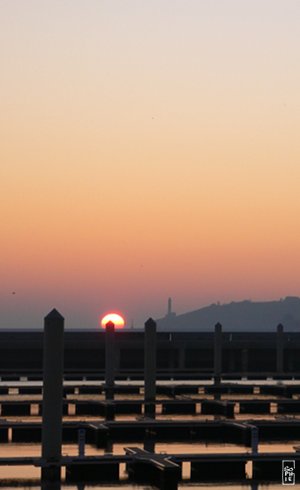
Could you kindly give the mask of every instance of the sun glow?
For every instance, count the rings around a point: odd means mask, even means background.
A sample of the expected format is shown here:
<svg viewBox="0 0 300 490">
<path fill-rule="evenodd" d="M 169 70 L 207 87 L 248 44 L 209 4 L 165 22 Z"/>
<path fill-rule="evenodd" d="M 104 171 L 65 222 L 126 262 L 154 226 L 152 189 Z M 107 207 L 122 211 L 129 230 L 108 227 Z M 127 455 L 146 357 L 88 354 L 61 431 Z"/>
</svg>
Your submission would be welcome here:
<svg viewBox="0 0 300 490">
<path fill-rule="evenodd" d="M 122 316 L 116 313 L 107 313 L 101 320 L 101 324 L 102 328 L 105 328 L 107 323 L 110 322 L 114 323 L 116 329 L 119 329 L 124 327 L 125 322 Z"/>
</svg>

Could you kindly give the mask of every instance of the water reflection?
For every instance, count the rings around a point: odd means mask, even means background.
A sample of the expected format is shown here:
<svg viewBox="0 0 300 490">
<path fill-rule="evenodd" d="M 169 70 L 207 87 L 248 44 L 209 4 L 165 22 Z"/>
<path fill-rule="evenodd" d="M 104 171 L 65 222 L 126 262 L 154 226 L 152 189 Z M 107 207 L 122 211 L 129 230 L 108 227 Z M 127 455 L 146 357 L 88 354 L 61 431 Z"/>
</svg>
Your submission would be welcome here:
<svg viewBox="0 0 300 490">
<path fill-rule="evenodd" d="M 125 455 L 125 447 L 138 447 L 151 452 L 173 454 L 210 454 L 219 453 L 223 454 L 236 453 L 248 453 L 251 451 L 249 447 L 231 443 L 201 442 L 169 442 L 157 441 L 153 432 L 148 429 L 144 441 L 130 441 L 114 442 L 108 438 L 104 448 L 99 448 L 86 443 L 85 452 L 87 456 L 105 455 L 104 454 Z M 2 466 L 0 469 L 0 485 L 3 486 L 3 480 L 13 479 L 16 481 L 19 479 L 35 480 L 40 478 L 40 468 L 29 466 Z M 0 457 L 33 456 L 40 456 L 40 444 L 16 443 L 7 443 L 0 445 Z M 285 441 L 271 443 L 263 442 L 258 445 L 258 452 L 294 452 L 294 446 L 299 445 L 299 440 L 284 442 Z M 78 456 L 78 444 L 63 444 L 63 456 Z M 189 468 L 189 463 L 183 463 L 183 478 L 188 480 L 190 471 Z M 120 465 L 120 477 L 125 480 L 127 476 L 125 470 L 125 466 Z M 65 470 L 63 466 L 62 471 L 62 479 L 64 482 Z M 247 469 L 248 477 L 251 477 L 251 471 Z"/>
<path fill-rule="evenodd" d="M 0 467 L 0 484 L 1 490 L 25 489 L 52 490 L 110 490 L 114 489 L 127 490 L 151 490 L 155 487 L 134 484 L 128 482 L 124 464 L 120 469 L 120 482 L 113 484 L 104 484 L 92 485 L 88 484 L 66 485 L 63 471 L 62 483 L 39 483 L 40 469 L 29 467 Z M 124 446 L 134 446 L 142 448 L 150 452 L 183 453 L 215 453 L 248 452 L 249 448 L 232 444 L 195 443 L 169 443 L 157 442 L 155 434 L 148 429 L 144 441 L 115 443 L 110 440 L 106 441 L 105 447 L 99 448 L 86 444 L 85 455 L 124 454 Z M 281 484 L 261 484 L 256 482 L 240 483 L 221 483 L 215 484 L 203 483 L 192 483 L 185 481 L 179 484 L 178 489 L 202 490 L 206 488 L 213 490 L 278 490 L 283 488 Z M 204 396 L 199 389 L 199 393 L 191 397 L 199 400 L 197 404 L 197 414 L 189 416 L 185 415 L 162 415 L 162 404 L 157 405 L 157 420 L 172 420 L 209 420 L 224 419 L 224 417 L 209 415 L 202 415 L 200 411 L 200 399 Z M 15 444 L 10 443 L 0 446 L 0 456 L 40 455 L 40 444 Z M 299 444 L 299 440 L 272 444 L 268 443 L 259 443 L 259 451 L 266 452 L 294 451 L 294 446 Z M 250 400 L 254 398 L 252 394 L 222 394 L 220 400 Z M 38 395 L 22 396 L 10 391 L 10 401 L 31 399 L 37 402 L 42 398 Z M 271 405 L 271 414 L 256 414 L 250 417 L 256 420 L 263 419 L 271 420 L 279 416 Z M 63 449 L 63 455 L 78 455 L 78 446 L 74 444 L 64 444 Z M 92 400 L 103 399 L 102 395 L 76 395 L 67 395 L 68 399 Z M 36 421 L 42 419 L 38 414 L 38 403 L 32 405 L 31 417 L 21 417 L 25 421 Z M 75 416 L 75 409 L 73 416 L 70 412 L 66 420 L 95 420 L 95 416 Z M 234 421 L 243 420 L 249 420 L 249 414 L 240 414 L 238 403 Z M 188 480 L 190 472 L 190 463 L 183 463 L 183 479 Z M 136 415 L 121 415 L 116 417 L 116 420 L 136 420 Z M 256 394 L 255 399 L 278 399 L 278 397 L 270 395 Z M 127 395 L 116 395 L 117 400 L 129 399 Z M 131 401 L 140 399 L 141 395 L 130 395 Z M 300 415 L 292 415 L 288 418 L 299 419 Z M 157 400 L 162 400 L 168 397 L 158 395 Z M 213 399 L 213 395 L 205 395 L 205 399 Z M 19 418 L 7 416 L 8 421 Z M 296 484 L 293 488 L 300 489 L 300 485 Z M 101 417 L 97 417 L 98 421 L 105 419 Z"/>
</svg>

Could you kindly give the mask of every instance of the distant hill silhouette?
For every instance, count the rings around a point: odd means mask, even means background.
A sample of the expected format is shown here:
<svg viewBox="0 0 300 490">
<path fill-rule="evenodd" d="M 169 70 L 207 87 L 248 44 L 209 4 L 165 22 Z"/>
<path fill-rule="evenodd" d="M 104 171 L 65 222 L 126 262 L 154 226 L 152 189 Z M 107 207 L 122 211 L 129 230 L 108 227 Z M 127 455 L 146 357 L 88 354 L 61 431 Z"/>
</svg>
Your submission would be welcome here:
<svg viewBox="0 0 300 490">
<path fill-rule="evenodd" d="M 208 331 L 213 330 L 216 323 L 220 322 L 225 330 L 230 331 L 275 331 L 278 324 L 282 323 L 286 331 L 300 331 L 300 298 L 296 297 L 287 297 L 278 301 L 260 302 L 253 302 L 248 300 L 239 302 L 232 302 L 228 304 L 213 304 L 194 311 L 178 315 L 169 312 L 165 317 L 157 320 L 158 330 L 163 331 Z"/>
</svg>

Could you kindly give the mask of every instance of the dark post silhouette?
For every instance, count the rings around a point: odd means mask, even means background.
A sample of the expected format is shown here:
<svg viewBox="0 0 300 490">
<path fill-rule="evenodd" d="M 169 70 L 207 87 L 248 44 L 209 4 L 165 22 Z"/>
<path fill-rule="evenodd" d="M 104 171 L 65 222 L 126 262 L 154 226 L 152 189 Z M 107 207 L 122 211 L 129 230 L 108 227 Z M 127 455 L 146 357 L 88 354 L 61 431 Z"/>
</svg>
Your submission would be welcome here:
<svg viewBox="0 0 300 490">
<path fill-rule="evenodd" d="M 105 392 L 106 394 L 106 400 L 114 400 L 114 390 L 115 368 L 115 326 L 113 322 L 109 321 L 106 325 L 105 340 L 105 382 L 106 388 Z"/>
<path fill-rule="evenodd" d="M 144 346 L 144 376 L 145 398 L 145 416 L 155 418 L 155 409 L 156 387 L 156 322 L 150 317 L 145 323 Z"/>
<path fill-rule="evenodd" d="M 252 453 L 257 454 L 258 452 L 259 438 L 258 427 L 257 427 L 253 425 L 251 427 L 251 445 Z"/>
<path fill-rule="evenodd" d="M 284 329 L 282 324 L 277 325 L 276 345 L 276 367 L 277 373 L 282 375 L 284 366 L 283 366 L 284 346 L 284 336 L 283 331 Z"/>
<path fill-rule="evenodd" d="M 147 429 L 145 430 L 144 445 L 144 450 L 145 450 L 149 452 L 155 452 L 155 448 L 156 434 L 155 430 L 151 429 Z"/>
<path fill-rule="evenodd" d="M 58 311 L 54 309 L 44 318 L 44 341 L 43 364 L 43 408 L 42 431 L 42 457 L 45 464 L 42 468 L 41 476 L 43 480 L 56 481 L 60 480 L 61 474 L 60 459 L 61 461 L 62 427 L 63 389 L 63 369 L 64 347 L 64 319 Z"/>
<path fill-rule="evenodd" d="M 41 490 L 61 490 L 61 481 L 59 480 L 55 481 L 43 480 L 41 482 Z"/>
<path fill-rule="evenodd" d="M 85 452 L 86 434 L 86 430 L 81 428 L 81 429 L 78 430 L 78 455 L 79 457 L 83 457 L 85 456 Z"/>
<path fill-rule="evenodd" d="M 241 357 L 242 371 L 243 375 L 247 374 L 248 372 L 248 350 L 247 348 L 243 348 L 241 351 Z"/>
<path fill-rule="evenodd" d="M 214 338 L 214 380 L 216 385 L 220 385 L 222 368 L 222 326 L 219 322 L 215 325 Z"/>
</svg>

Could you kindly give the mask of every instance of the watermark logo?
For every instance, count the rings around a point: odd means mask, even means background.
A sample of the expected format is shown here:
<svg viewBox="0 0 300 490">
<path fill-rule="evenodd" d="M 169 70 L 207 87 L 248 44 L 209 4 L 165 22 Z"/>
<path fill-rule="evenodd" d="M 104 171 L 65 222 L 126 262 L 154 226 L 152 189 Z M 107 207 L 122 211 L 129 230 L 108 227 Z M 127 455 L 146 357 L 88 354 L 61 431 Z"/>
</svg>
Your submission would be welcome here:
<svg viewBox="0 0 300 490">
<path fill-rule="evenodd" d="M 283 460 L 282 463 L 282 484 L 285 485 L 295 485 L 295 460 Z"/>
</svg>

